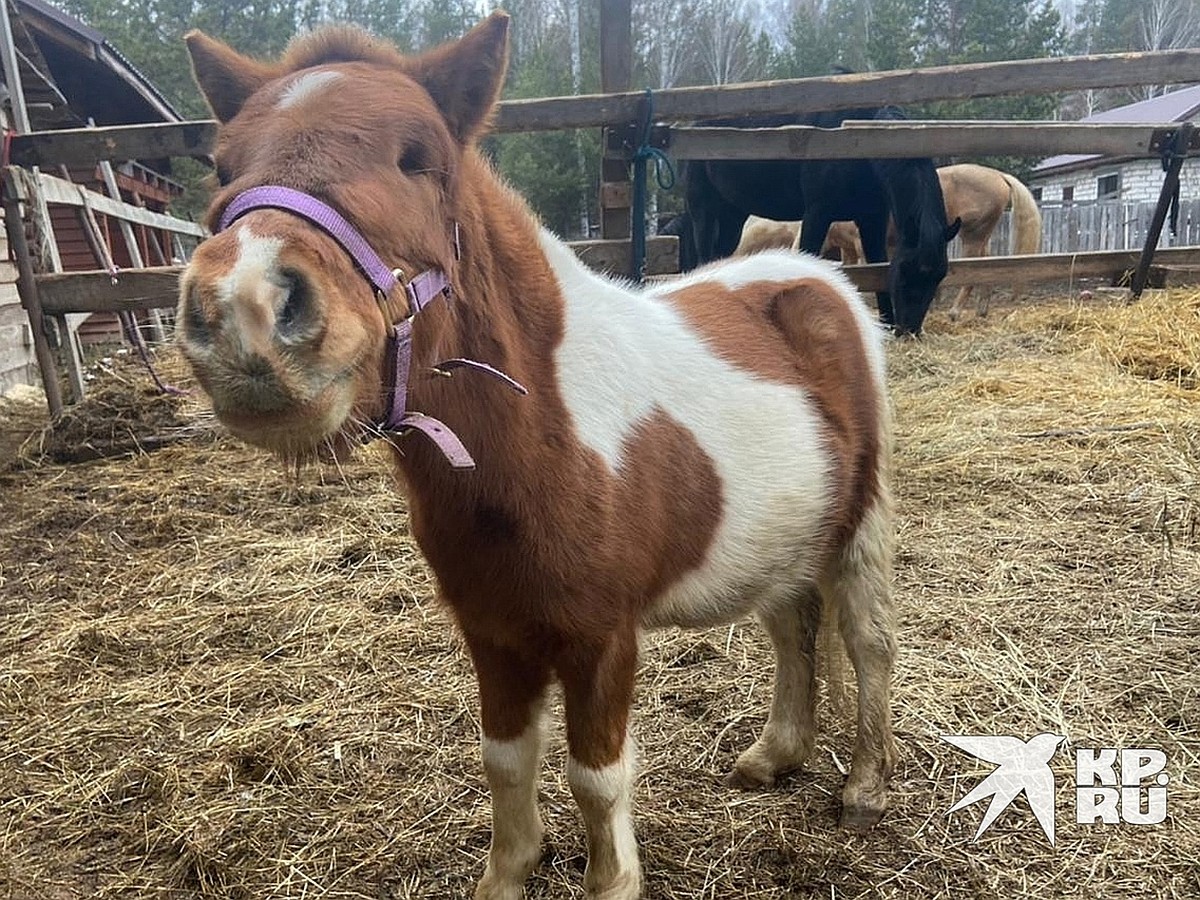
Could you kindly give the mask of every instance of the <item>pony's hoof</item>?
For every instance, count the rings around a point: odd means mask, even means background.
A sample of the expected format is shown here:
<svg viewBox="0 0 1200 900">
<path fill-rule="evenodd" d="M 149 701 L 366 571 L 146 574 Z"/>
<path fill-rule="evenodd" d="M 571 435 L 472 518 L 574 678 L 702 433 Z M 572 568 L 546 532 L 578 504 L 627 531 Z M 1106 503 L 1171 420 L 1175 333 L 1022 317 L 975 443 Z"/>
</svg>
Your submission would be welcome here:
<svg viewBox="0 0 1200 900">
<path fill-rule="evenodd" d="M 723 779 L 724 786 L 745 791 L 752 791 L 766 789 L 772 787 L 774 783 L 774 777 L 767 775 L 762 775 L 750 773 L 738 768 L 734 768 Z"/>
<path fill-rule="evenodd" d="M 640 867 L 636 869 L 625 871 L 611 883 L 603 887 L 587 884 L 585 879 L 586 900 L 638 900 L 641 896 L 641 872 Z"/>
<path fill-rule="evenodd" d="M 525 890 L 518 884 L 510 883 L 488 882 L 486 878 L 475 887 L 475 900 L 521 900 Z"/>
<path fill-rule="evenodd" d="M 886 808 L 886 798 L 878 801 L 867 802 L 860 801 L 851 805 L 844 805 L 842 811 L 839 824 L 841 828 L 860 834 L 864 834 L 874 827 L 881 819 Z"/>
</svg>

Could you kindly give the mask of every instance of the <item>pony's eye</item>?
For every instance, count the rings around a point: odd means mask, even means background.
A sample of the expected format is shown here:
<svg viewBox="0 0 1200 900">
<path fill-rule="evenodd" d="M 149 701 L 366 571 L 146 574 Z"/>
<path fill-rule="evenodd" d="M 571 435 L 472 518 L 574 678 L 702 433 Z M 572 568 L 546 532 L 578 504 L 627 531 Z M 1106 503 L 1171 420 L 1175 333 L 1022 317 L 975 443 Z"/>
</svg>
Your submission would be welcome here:
<svg viewBox="0 0 1200 900">
<path fill-rule="evenodd" d="M 414 144 L 405 148 L 398 162 L 398 167 L 407 174 L 417 174 L 429 168 L 428 160 L 425 148 L 420 145 Z"/>
<path fill-rule="evenodd" d="M 220 165 L 217 165 L 215 172 L 218 183 L 221 187 L 226 187 L 232 180 L 232 176 L 228 169 Z"/>
</svg>

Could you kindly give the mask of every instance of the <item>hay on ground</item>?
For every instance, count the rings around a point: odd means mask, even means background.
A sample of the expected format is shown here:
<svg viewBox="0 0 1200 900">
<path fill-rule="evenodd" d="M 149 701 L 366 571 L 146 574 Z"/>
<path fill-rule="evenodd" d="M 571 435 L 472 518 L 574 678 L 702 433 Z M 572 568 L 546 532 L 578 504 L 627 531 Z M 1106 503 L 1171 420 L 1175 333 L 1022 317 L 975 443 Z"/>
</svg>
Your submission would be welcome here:
<svg viewBox="0 0 1200 900">
<path fill-rule="evenodd" d="M 837 832 L 835 815 L 853 727 L 847 712 L 825 713 L 813 762 L 768 792 L 732 793 L 719 780 L 762 725 L 770 692 L 771 652 L 752 623 L 698 633 L 662 632 L 646 638 L 635 718 L 643 769 L 635 792 L 648 898 L 777 898 L 781 897 L 1200 897 L 1197 766 L 1200 755 L 1200 391 L 1196 382 L 1199 294 L 1175 291 L 1133 306 L 1054 299 L 952 324 L 935 313 L 925 341 L 894 344 L 890 352 L 897 427 L 899 661 L 894 700 L 901 751 L 891 810 L 865 838 Z M 374 450 L 343 466 L 294 474 L 226 437 L 194 436 L 154 452 L 67 466 L 42 453 L 0 473 L 5 510 L 0 533 L 0 897 L 440 898 L 468 896 L 487 852 L 490 813 L 477 751 L 476 689 L 467 661 L 408 532 L 404 505 Z M 974 844 L 982 805 L 946 814 L 990 769 L 939 739 L 945 733 L 1034 735 L 1045 730 L 1069 736 L 1055 760 L 1059 833 L 1051 848 L 1020 799 Z M 1161 747 L 1169 758 L 1169 820 L 1158 827 L 1075 825 L 1072 756 L 1077 747 Z M 544 771 L 545 854 L 529 884 L 530 898 L 581 896 L 584 839 L 563 775 L 565 749 L 556 729 Z M 142 421 L 143 386 L 121 385 L 111 433 L 159 431 L 162 420 Z M 183 427 L 205 423 L 183 403 Z"/>
</svg>

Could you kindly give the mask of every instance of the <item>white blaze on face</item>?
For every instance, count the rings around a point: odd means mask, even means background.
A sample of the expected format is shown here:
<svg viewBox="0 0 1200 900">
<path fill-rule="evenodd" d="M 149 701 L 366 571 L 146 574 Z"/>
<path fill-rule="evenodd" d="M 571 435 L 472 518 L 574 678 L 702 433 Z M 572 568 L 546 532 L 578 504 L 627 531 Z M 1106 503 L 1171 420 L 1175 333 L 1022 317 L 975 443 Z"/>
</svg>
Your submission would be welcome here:
<svg viewBox="0 0 1200 900">
<path fill-rule="evenodd" d="M 341 73 L 327 70 L 318 70 L 304 73 L 294 79 L 284 88 L 276 105 L 277 110 L 284 110 L 300 106 L 315 94 L 320 92 L 323 88 L 342 77 Z"/>
<path fill-rule="evenodd" d="M 236 336 L 244 353 L 253 352 L 258 341 L 269 341 L 273 336 L 273 324 L 277 309 L 286 298 L 287 291 L 278 273 L 278 258 L 284 242 L 280 239 L 255 235 L 247 225 L 241 225 L 236 232 L 239 248 L 237 259 L 227 274 L 217 281 L 217 298 L 233 327 L 225 332 L 231 336 Z"/>
</svg>

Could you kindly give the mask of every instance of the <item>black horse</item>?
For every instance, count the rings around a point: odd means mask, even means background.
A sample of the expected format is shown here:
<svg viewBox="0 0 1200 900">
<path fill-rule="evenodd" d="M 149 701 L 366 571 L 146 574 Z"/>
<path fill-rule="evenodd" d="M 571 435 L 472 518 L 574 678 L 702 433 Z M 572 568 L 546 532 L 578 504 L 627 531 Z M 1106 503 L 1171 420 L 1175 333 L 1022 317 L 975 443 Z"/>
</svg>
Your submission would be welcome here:
<svg viewBox="0 0 1200 900">
<path fill-rule="evenodd" d="M 697 254 L 691 217 L 686 211 L 676 216 L 657 230 L 659 235 L 673 235 L 678 237 L 679 241 L 678 248 L 679 268 L 680 272 L 687 272 L 699 265 L 699 260 Z"/>
<path fill-rule="evenodd" d="M 749 214 L 780 220 L 803 219 L 799 249 L 817 255 L 832 221 L 851 220 L 858 225 L 867 262 L 886 262 L 889 215 L 897 224 L 898 241 L 888 270 L 888 291 L 876 294 L 881 317 L 899 333 L 917 334 L 948 266 L 947 244 L 957 234 L 961 221 L 948 225 L 941 189 L 931 158 L 904 158 L 896 159 L 778 160 L 733 161 L 691 160 L 684 167 L 686 213 L 691 219 L 697 265 L 732 254 Z M 781 116 L 712 121 L 703 124 L 745 127 L 773 127 L 802 124 L 834 129 L 847 119 L 893 120 L 906 118 L 895 106 L 795 116 Z"/>
</svg>

